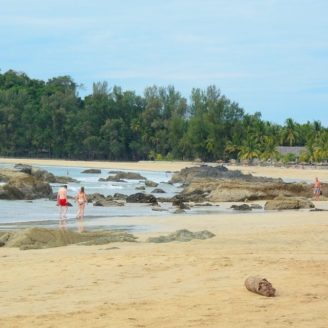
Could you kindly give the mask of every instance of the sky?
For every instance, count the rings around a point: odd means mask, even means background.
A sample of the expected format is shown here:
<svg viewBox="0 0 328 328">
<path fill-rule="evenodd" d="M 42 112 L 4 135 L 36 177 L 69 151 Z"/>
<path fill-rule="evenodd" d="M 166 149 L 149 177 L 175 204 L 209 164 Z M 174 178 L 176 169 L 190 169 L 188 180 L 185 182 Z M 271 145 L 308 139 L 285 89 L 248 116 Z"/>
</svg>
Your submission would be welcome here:
<svg viewBox="0 0 328 328">
<path fill-rule="evenodd" d="M 79 91 L 81 97 L 92 93 L 92 83 L 106 81 L 110 86 L 119 85 L 125 90 L 132 90 L 142 96 L 145 88 L 153 85 L 164 86 L 172 85 L 189 100 L 193 88 L 205 89 L 210 85 L 215 85 L 226 97 L 235 102 L 248 113 L 262 112 L 262 119 L 281 124 L 289 117 L 300 123 L 317 120 L 328 128 L 328 0 L 120 0 L 0 0 L 0 69 L 2 74 L 10 69 L 27 74 L 30 78 L 45 80 L 68 74 L 77 84 L 82 85 Z"/>
</svg>

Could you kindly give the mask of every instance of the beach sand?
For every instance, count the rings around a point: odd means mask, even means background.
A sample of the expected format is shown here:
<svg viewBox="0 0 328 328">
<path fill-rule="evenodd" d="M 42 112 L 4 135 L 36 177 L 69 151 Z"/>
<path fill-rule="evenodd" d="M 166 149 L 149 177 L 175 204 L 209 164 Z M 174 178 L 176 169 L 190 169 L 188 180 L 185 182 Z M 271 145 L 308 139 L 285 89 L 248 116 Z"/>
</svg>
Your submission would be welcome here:
<svg viewBox="0 0 328 328">
<path fill-rule="evenodd" d="M 47 249 L 22 251 L 12 248 L 0 248 L 1 279 L 0 284 L 0 327 L 202 327 L 269 327 L 326 328 L 328 323 L 328 252 L 328 212 L 312 212 L 301 210 L 280 212 L 217 214 L 199 216 L 177 215 L 157 218 L 143 217 L 137 219 L 141 224 L 156 220 L 163 227 L 162 234 L 185 228 L 193 231 L 208 230 L 216 234 L 214 238 L 183 243 L 150 244 L 145 242 L 146 238 L 160 233 L 137 234 L 139 243 L 116 243 L 94 246 L 70 246 Z M 249 292 L 244 286 L 244 281 L 250 275 L 260 275 L 268 279 L 277 290 L 277 297 L 269 298 Z M 117 163 L 117 168 L 142 169 L 138 163 L 127 163 L 125 167 Z M 176 170 L 183 167 L 184 163 L 171 163 L 169 170 Z M 146 167 L 160 170 L 154 163 L 141 163 Z M 312 179 L 312 172 L 305 171 L 301 177 Z M 328 203 L 324 201 L 315 203 L 319 207 L 327 207 Z M 85 167 L 96 167 L 91 163 L 87 162 Z M 64 164 L 57 161 L 52 165 Z"/>
</svg>

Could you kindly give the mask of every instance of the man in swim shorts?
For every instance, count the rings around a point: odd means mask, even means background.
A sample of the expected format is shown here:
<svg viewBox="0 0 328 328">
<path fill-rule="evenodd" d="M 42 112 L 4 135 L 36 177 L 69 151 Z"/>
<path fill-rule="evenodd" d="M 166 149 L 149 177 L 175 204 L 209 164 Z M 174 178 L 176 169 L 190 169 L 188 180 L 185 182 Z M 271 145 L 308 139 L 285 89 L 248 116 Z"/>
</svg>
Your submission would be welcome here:
<svg viewBox="0 0 328 328">
<path fill-rule="evenodd" d="M 313 192 L 315 200 L 319 200 L 319 199 L 321 192 L 321 184 L 317 176 L 315 179 L 313 190 Z"/>
<path fill-rule="evenodd" d="M 59 227 L 65 229 L 66 227 L 66 222 L 67 216 L 66 218 L 67 210 L 67 205 L 68 207 L 67 198 L 67 185 L 65 185 L 60 188 L 59 189 L 57 195 L 57 204 L 60 208 Z"/>
</svg>

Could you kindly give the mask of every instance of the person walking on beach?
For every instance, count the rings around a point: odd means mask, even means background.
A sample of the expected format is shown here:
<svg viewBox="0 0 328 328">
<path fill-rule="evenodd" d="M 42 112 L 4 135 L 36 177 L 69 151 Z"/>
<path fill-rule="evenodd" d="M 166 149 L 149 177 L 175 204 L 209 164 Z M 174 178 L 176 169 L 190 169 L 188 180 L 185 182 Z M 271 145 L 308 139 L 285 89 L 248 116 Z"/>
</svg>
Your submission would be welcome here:
<svg viewBox="0 0 328 328">
<path fill-rule="evenodd" d="M 59 189 L 57 195 L 57 204 L 60 208 L 60 210 L 59 225 L 60 229 L 66 229 L 66 225 L 67 215 L 66 217 L 68 205 L 67 198 L 67 185 L 65 185 L 60 188 Z"/>
<path fill-rule="evenodd" d="M 84 187 L 81 187 L 80 191 L 77 194 L 75 198 L 76 203 L 77 201 L 78 207 L 77 218 L 79 221 L 79 225 L 78 230 L 79 232 L 83 232 L 84 230 L 83 223 L 84 213 L 85 207 L 87 203 L 88 202 L 86 193 L 85 192 Z"/>
<path fill-rule="evenodd" d="M 321 184 L 317 176 L 315 179 L 313 191 L 314 198 L 315 200 L 319 200 L 319 199 L 321 192 Z"/>
</svg>

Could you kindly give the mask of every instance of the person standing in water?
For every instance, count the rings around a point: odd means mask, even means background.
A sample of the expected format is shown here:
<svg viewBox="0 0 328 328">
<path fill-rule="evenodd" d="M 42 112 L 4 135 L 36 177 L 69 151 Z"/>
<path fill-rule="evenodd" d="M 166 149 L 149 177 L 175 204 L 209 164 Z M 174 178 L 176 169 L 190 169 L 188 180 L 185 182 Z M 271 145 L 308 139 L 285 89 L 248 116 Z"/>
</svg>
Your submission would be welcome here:
<svg viewBox="0 0 328 328">
<path fill-rule="evenodd" d="M 60 188 L 59 189 L 57 195 L 57 205 L 58 205 L 60 209 L 59 220 L 59 228 L 62 229 L 66 229 L 67 211 L 68 206 L 67 197 L 67 185 L 65 185 Z"/>
<path fill-rule="evenodd" d="M 321 184 L 317 176 L 315 179 L 313 191 L 314 199 L 318 201 L 321 193 Z"/>
<path fill-rule="evenodd" d="M 77 201 L 78 206 L 77 219 L 79 220 L 79 224 L 78 231 L 80 232 L 84 231 L 83 223 L 84 213 L 85 207 L 87 203 L 88 202 L 86 193 L 85 192 L 84 187 L 81 187 L 80 191 L 77 194 L 75 198 L 76 203 Z"/>
</svg>

